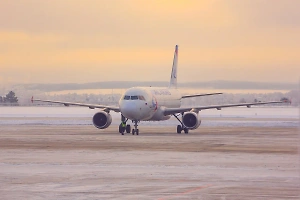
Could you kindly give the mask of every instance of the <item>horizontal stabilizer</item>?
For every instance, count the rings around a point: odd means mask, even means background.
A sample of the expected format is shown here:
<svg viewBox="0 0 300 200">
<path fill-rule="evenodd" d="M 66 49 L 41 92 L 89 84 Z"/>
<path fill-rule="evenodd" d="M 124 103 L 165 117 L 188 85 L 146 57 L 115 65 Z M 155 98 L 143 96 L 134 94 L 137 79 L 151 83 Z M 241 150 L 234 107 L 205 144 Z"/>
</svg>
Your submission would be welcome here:
<svg viewBox="0 0 300 200">
<path fill-rule="evenodd" d="M 224 94 L 222 93 L 209 93 L 205 94 L 201 94 L 189 95 L 185 95 L 181 97 L 183 98 L 188 98 L 195 97 L 206 96 L 215 95 Z"/>
</svg>

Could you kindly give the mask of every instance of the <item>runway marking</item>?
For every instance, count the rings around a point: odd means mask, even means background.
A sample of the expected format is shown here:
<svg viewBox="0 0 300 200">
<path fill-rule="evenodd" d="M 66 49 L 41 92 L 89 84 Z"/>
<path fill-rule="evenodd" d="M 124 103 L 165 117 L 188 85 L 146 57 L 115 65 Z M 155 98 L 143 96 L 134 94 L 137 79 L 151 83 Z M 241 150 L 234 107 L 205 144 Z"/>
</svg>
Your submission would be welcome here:
<svg viewBox="0 0 300 200">
<path fill-rule="evenodd" d="M 181 196 L 195 192 L 205 188 L 207 188 L 213 185 L 205 185 L 203 186 L 202 186 L 192 189 L 179 193 L 175 194 L 160 198 L 157 200 L 166 200 L 176 197 Z"/>
</svg>

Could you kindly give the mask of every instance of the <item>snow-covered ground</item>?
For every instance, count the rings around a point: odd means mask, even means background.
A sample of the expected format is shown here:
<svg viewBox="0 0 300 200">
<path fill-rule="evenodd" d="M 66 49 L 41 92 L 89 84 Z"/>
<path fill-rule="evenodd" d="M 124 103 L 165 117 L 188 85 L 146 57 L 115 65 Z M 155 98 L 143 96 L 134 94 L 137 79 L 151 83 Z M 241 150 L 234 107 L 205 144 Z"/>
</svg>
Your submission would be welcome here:
<svg viewBox="0 0 300 200">
<path fill-rule="evenodd" d="M 204 110 L 200 112 L 202 118 L 202 122 L 201 126 L 220 126 L 231 127 L 238 126 L 242 127 L 246 126 L 273 127 L 297 127 L 299 124 L 299 109 L 296 107 L 254 107 L 250 108 L 226 108 L 220 111 L 215 109 L 211 110 Z M 27 124 L 36 125 L 92 125 L 92 116 L 99 110 L 92 110 L 80 107 L 0 107 L 0 125 L 23 125 Z M 169 121 L 149 122 L 141 122 L 140 125 L 151 126 L 173 126 L 178 124 L 177 120 L 173 116 Z M 112 125 L 117 125 L 120 121 L 120 113 L 111 112 L 113 119 Z"/>
<path fill-rule="evenodd" d="M 116 127 L 111 127 L 100 131 L 90 126 L 38 126 L 34 125 L 14 126 L 1 125 L 0 130 L 0 199 L 6 200 L 15 199 L 46 200 L 93 199 L 123 199 L 127 200 L 138 199 L 152 200 L 201 199 L 239 200 L 268 199 L 276 200 L 287 199 L 300 200 L 299 158 L 298 149 L 299 143 L 298 134 L 295 128 L 281 127 L 254 127 L 231 128 L 221 127 L 201 127 L 189 134 L 176 134 L 175 129 L 160 127 L 154 131 L 152 127 L 141 127 L 142 132 L 138 137 L 127 133 L 123 137 L 116 131 Z"/>
</svg>

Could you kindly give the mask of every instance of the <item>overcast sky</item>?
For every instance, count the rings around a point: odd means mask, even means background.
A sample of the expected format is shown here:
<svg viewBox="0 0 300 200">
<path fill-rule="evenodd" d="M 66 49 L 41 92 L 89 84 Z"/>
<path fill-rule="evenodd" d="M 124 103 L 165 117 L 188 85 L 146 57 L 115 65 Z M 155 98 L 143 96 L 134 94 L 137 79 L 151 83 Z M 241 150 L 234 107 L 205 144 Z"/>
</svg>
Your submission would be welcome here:
<svg viewBox="0 0 300 200">
<path fill-rule="evenodd" d="M 140 0 L 1 0 L 0 5 L 0 84 L 11 83 L 62 83 L 73 82 L 77 83 L 103 81 L 125 80 L 134 81 L 168 81 L 170 76 L 174 49 L 175 44 L 179 44 L 179 63 L 178 76 L 179 82 L 195 81 L 224 80 L 275 82 L 297 82 L 300 75 L 300 0 Z"/>
</svg>

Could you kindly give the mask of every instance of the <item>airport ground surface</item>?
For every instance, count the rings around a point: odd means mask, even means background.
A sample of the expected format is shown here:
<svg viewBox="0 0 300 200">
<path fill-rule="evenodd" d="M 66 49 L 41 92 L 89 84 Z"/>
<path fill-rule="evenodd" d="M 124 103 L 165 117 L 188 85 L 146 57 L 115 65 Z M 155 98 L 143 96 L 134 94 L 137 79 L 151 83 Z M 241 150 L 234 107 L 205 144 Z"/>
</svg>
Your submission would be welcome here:
<svg viewBox="0 0 300 200">
<path fill-rule="evenodd" d="M 0 125 L 0 199 L 150 199 L 160 200 L 183 199 L 217 199 L 224 200 L 247 199 L 300 199 L 300 179 L 298 146 L 299 142 L 297 127 L 201 127 L 195 131 L 191 131 L 188 135 L 175 133 L 175 128 L 169 127 L 140 127 L 140 136 L 134 136 L 130 134 L 122 136 L 117 133 L 117 126 L 112 126 L 105 130 L 98 130 L 92 126 L 86 125 L 22 125 L 18 126 Z"/>
</svg>

